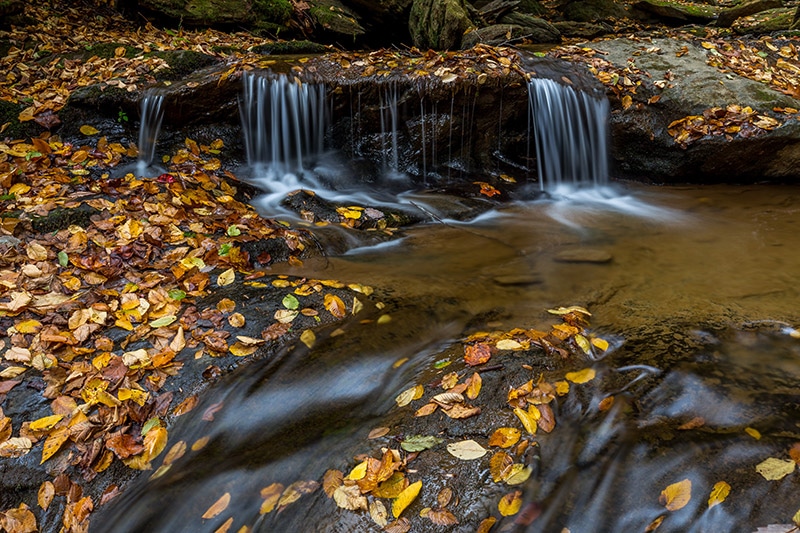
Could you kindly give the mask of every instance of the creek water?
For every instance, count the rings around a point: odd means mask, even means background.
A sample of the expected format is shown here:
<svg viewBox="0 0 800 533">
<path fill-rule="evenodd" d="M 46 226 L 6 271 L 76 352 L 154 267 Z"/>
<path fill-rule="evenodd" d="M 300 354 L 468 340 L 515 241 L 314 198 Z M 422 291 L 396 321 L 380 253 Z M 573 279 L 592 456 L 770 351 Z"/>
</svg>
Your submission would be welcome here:
<svg viewBox="0 0 800 533">
<path fill-rule="evenodd" d="M 232 516 L 231 532 L 245 525 L 256 531 L 378 531 L 366 512 L 341 510 L 319 490 L 278 512 L 260 515 L 261 489 L 275 482 L 320 481 L 327 468 L 352 469 L 354 455 L 370 450 L 367 434 L 397 412 L 394 397 L 432 372 L 431 365 L 475 330 L 543 327 L 554 321 L 547 308 L 581 304 L 592 312 L 591 329 L 612 344 L 602 359 L 584 361 L 599 373 L 583 394 L 573 393 L 556 401 L 557 425 L 552 434 L 540 436 L 535 473 L 520 489 L 532 523 L 506 517 L 492 531 L 595 532 L 644 531 L 663 516 L 659 531 L 752 531 L 770 524 L 789 524 L 798 507 L 796 474 L 771 482 L 756 472 L 756 465 L 770 457 L 787 460 L 789 447 L 800 439 L 800 340 L 792 326 L 800 324 L 798 285 L 800 278 L 800 190 L 774 186 L 653 187 L 618 184 L 614 195 L 582 195 L 509 205 L 468 222 L 438 220 L 404 231 L 402 240 L 307 262 L 301 267 L 276 267 L 270 272 L 369 284 L 385 306 L 339 324 L 345 335 L 320 334 L 314 349 L 298 348 L 239 369 L 206 391 L 199 407 L 179 419 L 170 432 L 170 443 L 208 438 L 208 446 L 184 456 L 162 477 L 138 480 L 92 523 L 97 531 L 134 532 L 215 531 Z M 475 531 L 481 518 L 497 514 L 497 499 L 487 498 L 485 487 L 494 485 L 485 471 L 480 485 L 464 490 L 450 509 L 462 523 L 446 529 L 426 521 L 412 531 Z M 691 498 L 684 508 L 669 512 L 659 500 L 660 491 L 685 478 L 692 482 Z M 709 493 L 719 480 L 729 483 L 732 491 L 724 503 L 708 508 Z M 231 493 L 231 503 L 221 515 L 206 520 L 200 517 L 223 492 Z M 597 402 L 614 392 L 620 400 L 612 410 L 600 411 Z M 390 314 L 392 322 L 379 326 L 359 322 L 379 314 Z M 431 208 L 454 199 L 409 197 Z M 682 424 L 704 419 L 695 429 L 678 429 Z M 406 512 L 416 516 L 424 505 L 418 502 Z M 214 421 L 200 418 L 215 405 Z M 404 357 L 409 362 L 395 369 L 393 364 Z M 471 435 L 485 444 L 486 435 Z"/>
</svg>

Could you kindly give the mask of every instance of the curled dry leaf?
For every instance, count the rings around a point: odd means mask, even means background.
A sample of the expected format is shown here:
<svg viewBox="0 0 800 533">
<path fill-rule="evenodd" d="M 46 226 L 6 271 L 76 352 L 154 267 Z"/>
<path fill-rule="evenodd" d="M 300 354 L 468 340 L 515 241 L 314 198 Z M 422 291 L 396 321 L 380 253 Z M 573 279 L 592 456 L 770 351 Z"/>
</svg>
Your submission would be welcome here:
<svg viewBox="0 0 800 533">
<path fill-rule="evenodd" d="M 492 348 L 490 345 L 483 343 L 478 343 L 465 346 L 465 354 L 464 358 L 467 365 L 474 366 L 486 363 L 492 357 Z"/>
<path fill-rule="evenodd" d="M 449 511 L 445 509 L 431 509 L 425 516 L 435 524 L 441 526 L 451 526 L 459 524 L 458 519 Z"/>
<path fill-rule="evenodd" d="M 365 496 L 362 495 L 358 485 L 341 485 L 333 491 L 332 497 L 337 505 L 338 506 L 344 509 L 351 510 L 368 510 L 368 502 Z"/>
</svg>

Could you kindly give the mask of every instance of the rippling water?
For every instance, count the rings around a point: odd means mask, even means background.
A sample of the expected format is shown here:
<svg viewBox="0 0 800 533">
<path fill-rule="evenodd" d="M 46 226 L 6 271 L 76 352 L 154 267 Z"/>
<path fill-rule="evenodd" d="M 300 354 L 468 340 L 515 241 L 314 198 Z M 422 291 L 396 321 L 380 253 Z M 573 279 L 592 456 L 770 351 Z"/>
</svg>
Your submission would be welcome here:
<svg viewBox="0 0 800 533">
<path fill-rule="evenodd" d="M 364 452 L 367 433 L 393 415 L 395 395 L 418 381 L 459 338 L 476 330 L 541 327 L 549 319 L 545 309 L 561 305 L 581 304 L 593 312 L 592 328 L 615 348 L 595 364 L 599 376 L 582 391 L 559 400 L 556 431 L 540 436 L 536 471 L 522 488 L 529 520 L 504 519 L 491 531 L 596 532 L 644 531 L 663 519 L 657 531 L 752 531 L 770 524 L 788 524 L 799 507 L 797 473 L 769 482 L 754 470 L 768 456 L 788 460 L 788 449 L 800 439 L 800 342 L 793 327 L 800 324 L 798 285 L 800 278 L 800 190 L 775 186 L 655 188 L 629 185 L 621 195 L 604 193 L 513 205 L 466 223 L 436 220 L 406 232 L 400 242 L 309 262 L 301 268 L 280 267 L 273 272 L 354 281 L 375 286 L 387 307 L 365 311 L 358 319 L 388 312 L 393 322 L 382 327 L 353 320 L 342 325 L 345 335 L 322 336 L 312 351 L 301 347 L 237 370 L 208 391 L 198 408 L 180 418 L 170 432 L 170 442 L 208 440 L 208 445 L 179 459 L 161 478 L 139 480 L 93 521 L 94 531 L 214 531 L 233 515 L 232 532 L 245 525 L 257 531 L 369 531 L 378 529 L 364 513 L 340 512 L 320 489 L 279 513 L 260 515 L 261 489 L 270 483 L 320 479 L 328 468 L 351 469 L 353 455 Z M 479 489 L 464 494 L 454 510 L 462 523 L 447 530 L 475 531 L 478 521 L 496 508 L 496 500 L 482 501 Z M 668 512 L 658 498 L 664 487 L 684 479 L 692 481 L 692 497 L 683 509 Z M 201 516 L 223 491 L 235 495 L 224 514 L 204 521 Z M 725 503 L 708 508 L 709 493 L 718 481 L 726 481 L 732 489 Z M 619 399 L 610 410 L 599 410 L 599 399 L 613 393 Z M 691 430 L 679 427 L 700 418 L 703 424 Z M 428 523 L 421 531 L 446 530 Z M 407 357 L 410 361 L 396 369 L 393 363 Z M 211 407 L 214 421 L 201 420 Z"/>
</svg>

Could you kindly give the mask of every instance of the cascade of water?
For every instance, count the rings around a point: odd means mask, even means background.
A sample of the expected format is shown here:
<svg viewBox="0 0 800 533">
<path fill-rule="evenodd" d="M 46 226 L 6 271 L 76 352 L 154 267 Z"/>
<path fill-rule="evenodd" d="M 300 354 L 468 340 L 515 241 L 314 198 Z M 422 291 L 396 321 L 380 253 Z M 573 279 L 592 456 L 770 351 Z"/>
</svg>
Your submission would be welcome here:
<svg viewBox="0 0 800 533">
<path fill-rule="evenodd" d="M 156 143 L 164 113 L 163 102 L 163 95 L 150 91 L 143 96 L 141 103 L 141 115 L 138 142 L 138 153 L 137 170 L 139 175 L 145 174 L 147 168 L 154 162 Z"/>
<path fill-rule="evenodd" d="M 529 126 L 533 127 L 538 173 L 542 190 L 553 190 L 562 185 L 570 185 L 575 187 L 604 185 L 608 178 L 608 130 L 609 108 L 607 100 L 595 98 L 584 92 L 580 92 L 551 80 L 533 78 L 528 83 L 529 109 Z"/>
<path fill-rule="evenodd" d="M 384 172 L 390 171 L 395 172 L 399 171 L 398 125 L 398 99 L 397 84 L 391 83 L 385 87 L 380 96 L 380 109 L 381 137 Z M 390 142 L 388 146 L 386 140 L 388 136 Z"/>
<path fill-rule="evenodd" d="M 304 160 L 320 154 L 323 150 L 326 121 L 325 103 L 326 95 L 325 85 L 302 83 L 285 75 L 277 75 L 269 73 L 257 74 L 245 72 L 243 76 L 243 94 L 239 105 L 248 163 L 255 168 L 266 167 L 278 176 L 292 172 L 303 173 Z"/>
</svg>

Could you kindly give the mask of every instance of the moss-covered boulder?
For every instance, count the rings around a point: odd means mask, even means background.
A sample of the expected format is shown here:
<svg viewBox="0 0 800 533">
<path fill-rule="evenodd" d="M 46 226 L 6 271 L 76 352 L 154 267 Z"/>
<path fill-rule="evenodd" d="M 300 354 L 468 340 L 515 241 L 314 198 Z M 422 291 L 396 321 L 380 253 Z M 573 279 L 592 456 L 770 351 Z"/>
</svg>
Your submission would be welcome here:
<svg viewBox="0 0 800 533">
<path fill-rule="evenodd" d="M 659 21 L 668 24 L 679 24 L 696 23 L 703 24 L 711 22 L 715 20 L 717 16 L 717 11 L 713 8 L 708 6 L 696 4 L 685 4 L 662 0 L 641 0 L 633 5 L 634 9 L 642 13 L 655 17 Z"/>
<path fill-rule="evenodd" d="M 465 6 L 463 0 L 414 0 L 411 8 L 409 20 L 409 29 L 413 44 L 422 49 L 434 49 L 443 50 L 460 48 L 462 36 L 473 25 Z"/>
<path fill-rule="evenodd" d="M 511 24 L 521 26 L 526 34 L 525 39 L 533 43 L 557 43 L 561 42 L 561 35 L 558 29 L 553 25 L 543 19 L 525 13 L 511 12 L 501 18 L 498 22 L 502 24 Z"/>
<path fill-rule="evenodd" d="M 619 4 L 613 0 L 584 0 L 582 1 L 570 1 L 563 7 L 562 11 L 565 19 L 572 21 L 583 22 L 594 22 L 624 17 L 628 12 Z"/>
<path fill-rule="evenodd" d="M 792 28 L 793 19 L 796 8 L 792 7 L 786 8 L 779 8 L 767 10 L 748 16 L 739 18 L 732 24 L 732 30 L 736 33 L 742 35 L 750 34 L 755 35 L 761 35 L 793 29 L 800 29 L 796 27 Z"/>
<path fill-rule="evenodd" d="M 148 10 L 170 18 L 180 20 L 183 24 L 194 25 L 211 25 L 254 24 L 260 21 L 265 21 L 277 24 L 286 24 L 293 11 L 291 0 L 139 0 L 138 5 L 140 9 Z"/>
<path fill-rule="evenodd" d="M 316 26 L 313 32 L 314 36 L 322 40 L 347 43 L 355 41 L 366 33 L 359 21 L 359 16 L 352 10 L 347 7 L 338 0 L 309 0 L 308 14 Z"/>
</svg>

